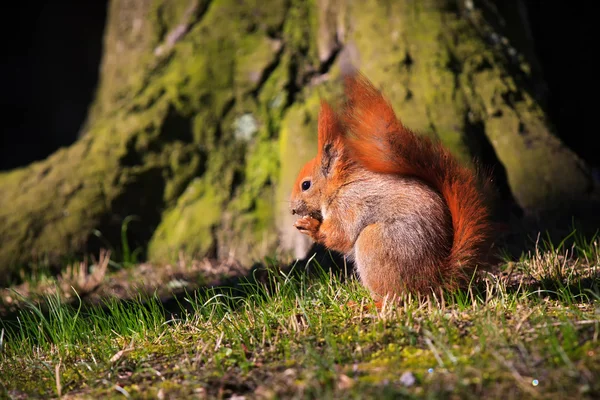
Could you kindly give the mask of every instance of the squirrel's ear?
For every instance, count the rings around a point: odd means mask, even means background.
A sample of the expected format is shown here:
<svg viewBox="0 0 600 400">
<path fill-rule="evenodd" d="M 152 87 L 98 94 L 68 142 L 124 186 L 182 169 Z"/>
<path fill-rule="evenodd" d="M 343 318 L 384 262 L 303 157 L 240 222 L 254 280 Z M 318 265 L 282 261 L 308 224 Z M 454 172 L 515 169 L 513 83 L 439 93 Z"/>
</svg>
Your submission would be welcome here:
<svg viewBox="0 0 600 400">
<path fill-rule="evenodd" d="M 317 159 L 321 161 L 321 172 L 326 176 L 329 174 L 336 159 L 341 156 L 342 150 L 342 129 L 338 117 L 327 102 L 322 101 L 318 121 L 318 150 Z"/>
<path fill-rule="evenodd" d="M 322 100 L 318 120 L 318 143 L 319 149 L 322 149 L 325 144 L 329 142 L 333 142 L 337 139 L 341 138 L 341 131 L 339 122 L 337 116 L 329 104 Z"/>
</svg>

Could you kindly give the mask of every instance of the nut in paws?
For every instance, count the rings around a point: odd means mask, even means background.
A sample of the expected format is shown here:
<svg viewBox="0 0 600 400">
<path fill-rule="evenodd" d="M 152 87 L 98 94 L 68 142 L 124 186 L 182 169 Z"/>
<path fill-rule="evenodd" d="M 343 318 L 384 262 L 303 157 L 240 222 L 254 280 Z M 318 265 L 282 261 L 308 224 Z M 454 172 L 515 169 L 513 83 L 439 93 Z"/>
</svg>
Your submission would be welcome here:
<svg viewBox="0 0 600 400">
<path fill-rule="evenodd" d="M 320 224 L 320 222 L 316 219 L 310 216 L 305 216 L 303 217 L 298 219 L 294 225 L 298 230 L 303 231 L 309 232 L 313 233 L 318 231 Z"/>
</svg>

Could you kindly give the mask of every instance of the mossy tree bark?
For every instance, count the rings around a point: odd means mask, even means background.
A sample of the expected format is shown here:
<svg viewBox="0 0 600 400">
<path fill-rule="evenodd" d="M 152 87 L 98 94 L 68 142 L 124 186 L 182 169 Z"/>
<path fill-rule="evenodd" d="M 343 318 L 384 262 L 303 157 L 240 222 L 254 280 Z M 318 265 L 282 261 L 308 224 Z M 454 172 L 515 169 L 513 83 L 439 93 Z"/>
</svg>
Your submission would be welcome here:
<svg viewBox="0 0 600 400">
<path fill-rule="evenodd" d="M 533 77 L 526 62 L 508 50 L 503 42 L 489 43 L 492 31 L 475 9 L 463 9 L 450 0 L 360 2 L 279 0 L 266 3 L 225 0 L 140 1 L 112 0 L 110 7 L 98 96 L 90 111 L 86 132 L 78 142 L 43 161 L 0 175 L 0 269 L 10 272 L 43 257 L 55 262 L 64 256 L 95 249 L 94 232 L 100 231 L 111 244 L 119 243 L 119 227 L 127 215 L 138 215 L 134 233 L 140 243 L 148 243 L 148 256 L 155 261 L 173 261 L 182 249 L 188 256 L 233 256 L 247 263 L 270 254 L 293 251 L 301 257 L 309 243 L 292 228 L 286 200 L 299 167 L 316 151 L 316 118 L 320 97 L 334 97 L 340 89 L 340 66 L 351 61 L 388 95 L 405 124 L 416 130 L 437 135 L 464 161 L 479 153 L 476 143 L 490 145 L 505 170 L 511 193 L 524 210 L 536 211 L 563 204 L 586 194 L 593 184 L 585 165 L 551 133 L 540 105 L 527 89 Z"/>
<path fill-rule="evenodd" d="M 348 40 L 357 46 L 358 63 L 390 96 L 404 122 L 415 129 L 426 132 L 433 132 L 458 154 L 476 156 L 478 148 L 472 145 L 488 141 L 506 172 L 509 186 L 518 204 L 526 211 L 537 211 L 562 205 L 577 197 L 583 197 L 591 190 L 592 180 L 583 163 L 552 134 L 542 109 L 531 90 L 540 79 L 531 73 L 531 57 L 521 56 L 502 35 L 487 24 L 477 9 L 463 9 L 455 2 L 430 0 L 421 2 L 400 1 L 390 3 L 389 7 L 379 7 L 379 14 L 373 12 L 354 19 L 353 34 Z M 376 1 L 363 6 L 375 9 Z"/>
</svg>

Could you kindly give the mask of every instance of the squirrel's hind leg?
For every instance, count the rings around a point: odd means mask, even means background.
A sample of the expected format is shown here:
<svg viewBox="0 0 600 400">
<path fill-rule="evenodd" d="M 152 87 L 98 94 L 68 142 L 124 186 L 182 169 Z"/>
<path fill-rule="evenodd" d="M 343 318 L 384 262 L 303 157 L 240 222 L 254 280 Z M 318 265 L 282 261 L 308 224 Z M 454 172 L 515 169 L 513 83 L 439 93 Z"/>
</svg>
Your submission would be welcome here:
<svg viewBox="0 0 600 400">
<path fill-rule="evenodd" d="M 381 300 L 387 296 L 389 298 L 400 297 L 408 292 L 415 294 L 423 294 L 438 286 L 436 272 L 438 261 L 434 259 L 417 236 L 404 230 L 402 226 L 395 226 L 394 224 L 377 223 L 366 226 L 361 232 L 355 244 L 354 251 L 356 269 L 363 285 L 368 289 L 375 300 Z"/>
</svg>

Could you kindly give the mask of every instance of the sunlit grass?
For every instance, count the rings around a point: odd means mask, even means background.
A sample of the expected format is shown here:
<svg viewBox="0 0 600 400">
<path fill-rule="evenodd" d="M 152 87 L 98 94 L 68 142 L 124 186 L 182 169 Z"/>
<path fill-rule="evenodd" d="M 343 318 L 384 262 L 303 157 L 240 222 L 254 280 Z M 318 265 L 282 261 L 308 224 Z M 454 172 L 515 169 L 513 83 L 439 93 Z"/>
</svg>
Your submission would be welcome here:
<svg viewBox="0 0 600 400">
<path fill-rule="evenodd" d="M 181 313 L 172 316 L 157 298 L 140 296 L 130 301 L 107 299 L 102 307 L 65 306 L 58 294 L 46 298 L 45 308 L 30 302 L 15 321 L 3 321 L 0 337 L 0 380 L 5 394 L 50 397 L 68 394 L 72 398 L 128 397 L 137 398 L 201 397 L 228 398 L 237 394 L 252 398 L 392 398 L 405 397 L 458 398 L 592 398 L 600 394 L 600 342 L 600 298 L 598 270 L 600 251 L 598 241 L 579 238 L 570 247 L 540 241 L 536 251 L 520 258 L 509 276 L 489 274 L 467 289 L 427 299 L 410 298 L 375 309 L 365 289 L 353 279 L 342 282 L 337 275 L 320 270 L 310 275 L 297 271 L 283 272 L 271 266 L 264 284 L 251 279 L 230 289 L 215 288 L 183 296 Z"/>
</svg>

